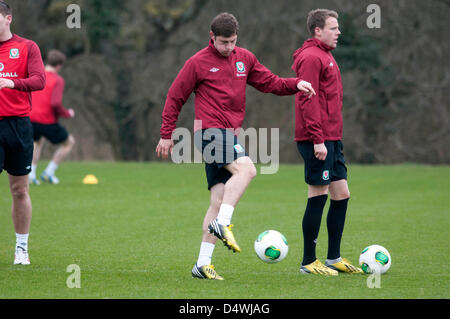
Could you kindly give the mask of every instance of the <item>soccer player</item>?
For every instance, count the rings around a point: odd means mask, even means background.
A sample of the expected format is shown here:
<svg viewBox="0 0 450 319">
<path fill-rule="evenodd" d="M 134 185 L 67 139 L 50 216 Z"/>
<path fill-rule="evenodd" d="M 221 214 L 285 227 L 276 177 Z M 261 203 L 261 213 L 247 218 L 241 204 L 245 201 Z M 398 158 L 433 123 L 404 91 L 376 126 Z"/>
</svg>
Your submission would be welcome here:
<svg viewBox="0 0 450 319">
<path fill-rule="evenodd" d="M 172 136 L 180 111 L 192 92 L 195 93 L 195 122 L 194 126 L 196 146 L 202 151 L 210 197 L 210 204 L 203 221 L 203 235 L 198 259 L 192 270 L 192 277 L 222 280 L 215 270 L 211 260 L 216 241 L 219 238 L 227 247 L 235 252 L 241 252 L 231 229 L 231 220 L 235 207 L 249 184 L 256 174 L 256 169 L 253 163 L 237 140 L 236 131 L 243 123 L 245 111 L 245 96 L 246 85 L 249 84 L 262 92 L 280 95 L 294 95 L 300 90 L 309 96 L 314 93 L 309 83 L 296 78 L 280 78 L 263 66 L 251 52 L 236 45 L 239 27 L 238 20 L 230 13 L 221 13 L 212 20 L 209 45 L 188 59 L 174 81 L 169 90 L 162 115 L 161 138 L 156 149 L 157 155 L 167 159 L 174 146 Z M 216 152 L 208 152 L 213 148 Z"/>
<path fill-rule="evenodd" d="M 34 42 L 11 33 L 10 27 L 12 20 L 12 10 L 7 3 L 0 1 L 0 173 L 3 169 L 7 170 L 12 200 L 12 218 L 16 235 L 16 243 L 14 264 L 30 264 L 28 252 L 28 239 L 32 213 L 31 200 L 29 194 L 28 175 L 31 169 L 33 150 L 33 132 L 29 117 L 31 106 L 31 91 L 44 89 L 45 81 L 45 71 L 39 48 Z"/>
<path fill-rule="evenodd" d="M 64 80 L 59 74 L 67 57 L 61 52 L 57 50 L 50 50 L 47 55 L 47 59 L 45 67 L 46 75 L 46 85 L 44 90 L 32 92 L 33 108 L 30 115 L 30 119 L 33 127 L 34 135 L 34 150 L 32 168 L 28 182 L 39 185 L 40 183 L 36 176 L 36 171 L 45 139 L 49 140 L 51 143 L 59 145 L 54 154 L 51 160 L 44 171 L 40 176 L 41 180 L 53 184 L 59 184 L 59 179 L 55 176 L 55 172 L 61 162 L 71 151 L 75 143 L 75 139 L 63 126 L 58 123 L 59 116 L 66 118 L 73 118 L 75 114 L 74 109 L 67 109 L 62 105 L 62 101 L 64 90 Z"/>
<path fill-rule="evenodd" d="M 343 125 L 342 116 L 342 108 L 343 88 L 339 68 L 331 52 L 337 46 L 338 38 L 341 33 L 339 29 L 338 14 L 334 11 L 323 9 L 317 9 L 309 12 L 307 19 L 307 26 L 311 36 L 294 54 L 293 70 L 305 80 L 311 83 L 313 88 L 318 94 L 309 99 L 298 93 L 295 102 L 296 117 L 295 136 L 298 149 L 305 162 L 305 180 L 308 185 L 308 200 L 302 223 L 304 246 L 303 260 L 301 264 L 300 272 L 304 274 L 315 274 L 336 275 L 340 272 L 360 273 L 361 269 L 354 266 L 340 255 L 340 247 L 350 193 L 347 182 L 347 170 L 343 153 L 342 136 Z M 328 251 L 325 266 L 316 257 L 316 244 L 321 222 L 323 210 L 328 196 L 330 192 L 331 201 L 327 217 L 328 241 Z"/>
</svg>

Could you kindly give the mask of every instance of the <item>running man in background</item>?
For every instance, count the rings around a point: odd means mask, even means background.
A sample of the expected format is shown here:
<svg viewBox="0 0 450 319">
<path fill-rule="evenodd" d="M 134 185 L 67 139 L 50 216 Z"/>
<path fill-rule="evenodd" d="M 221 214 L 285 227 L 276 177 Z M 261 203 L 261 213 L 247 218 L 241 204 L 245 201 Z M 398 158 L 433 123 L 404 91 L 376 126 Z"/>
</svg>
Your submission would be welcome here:
<svg viewBox="0 0 450 319">
<path fill-rule="evenodd" d="M 235 207 L 249 184 L 256 174 L 256 169 L 252 161 L 238 141 L 236 129 L 240 128 L 243 122 L 245 113 L 246 84 L 249 84 L 262 92 L 280 95 L 293 95 L 301 91 L 308 96 L 314 94 L 310 84 L 297 78 L 280 78 L 260 63 L 250 51 L 236 46 L 239 24 L 235 17 L 228 13 L 221 13 L 212 20 L 209 45 L 188 59 L 172 84 L 169 90 L 162 115 L 161 138 L 156 149 L 157 155 L 167 159 L 174 146 L 172 136 L 181 109 L 191 94 L 195 92 L 195 118 L 196 122 L 194 126 L 196 146 L 201 150 L 205 161 L 206 178 L 210 192 L 210 205 L 204 218 L 202 240 L 198 259 L 192 270 L 192 276 L 196 278 L 222 280 L 215 270 L 211 262 L 216 240 L 220 239 L 224 245 L 235 252 L 241 252 L 231 229 L 231 220 Z M 210 157 L 205 148 L 211 149 L 212 144 L 216 154 L 223 154 L 220 159 Z"/>
<path fill-rule="evenodd" d="M 347 180 L 347 170 L 343 153 L 342 136 L 343 127 L 342 110 L 343 89 L 340 71 L 331 51 L 336 48 L 340 33 L 338 21 L 338 14 L 334 11 L 323 9 L 317 9 L 309 12 L 307 19 L 307 27 L 312 37 L 304 42 L 302 47 L 293 54 L 294 61 L 292 69 L 305 80 L 311 83 L 318 95 L 308 99 L 298 93 L 295 102 L 296 118 L 295 137 L 298 149 L 305 162 L 305 180 L 308 185 L 308 200 L 302 223 L 304 243 L 303 260 L 301 264 L 300 272 L 304 274 L 313 274 L 336 275 L 340 272 L 355 273 L 362 273 L 361 269 L 354 266 L 340 255 L 340 245 L 344 227 L 348 201 L 350 196 Z M 325 265 L 316 258 L 316 245 L 324 207 L 328 196 L 330 192 L 331 201 L 327 217 L 328 243 L 328 253 Z"/>
<path fill-rule="evenodd" d="M 7 3 L 0 1 L 0 174 L 3 169 L 8 173 L 9 184 L 12 197 L 12 218 L 16 235 L 16 242 L 14 264 L 21 264 L 26 265 L 30 264 L 28 249 L 28 242 L 32 213 L 31 199 L 29 193 L 28 175 L 30 172 L 33 153 L 33 132 L 29 117 L 31 109 L 31 91 L 42 90 L 45 85 L 45 71 L 39 48 L 34 42 L 11 33 L 12 10 Z"/>
<path fill-rule="evenodd" d="M 67 57 L 61 52 L 57 50 L 50 50 L 47 55 L 45 69 L 47 81 L 44 90 L 33 92 L 32 95 L 33 108 L 30 115 L 34 133 L 34 150 L 32 166 L 32 170 L 29 176 L 29 183 L 40 185 L 40 181 L 36 177 L 36 173 L 37 167 L 44 144 L 45 139 L 49 140 L 52 144 L 59 145 L 47 167 L 40 176 L 41 180 L 53 184 L 58 184 L 59 180 L 55 175 L 56 170 L 62 161 L 71 151 L 75 143 L 75 139 L 58 121 L 58 117 L 69 118 L 73 118 L 75 114 L 74 109 L 65 109 L 62 103 L 65 83 L 63 78 L 59 74 Z"/>
</svg>

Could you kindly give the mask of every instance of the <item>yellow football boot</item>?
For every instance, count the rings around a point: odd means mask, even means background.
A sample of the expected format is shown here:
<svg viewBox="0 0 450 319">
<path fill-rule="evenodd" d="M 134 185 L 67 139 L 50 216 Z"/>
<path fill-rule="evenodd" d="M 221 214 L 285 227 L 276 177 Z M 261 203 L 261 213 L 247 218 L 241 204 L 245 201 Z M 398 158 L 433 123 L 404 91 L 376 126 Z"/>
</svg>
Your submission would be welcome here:
<svg viewBox="0 0 450 319">
<path fill-rule="evenodd" d="M 205 279 L 220 280 L 224 280 L 224 278 L 217 274 L 217 273 L 214 266 L 210 264 L 211 265 L 206 265 L 199 267 L 195 264 L 192 270 L 192 277 L 196 278 Z"/>
<path fill-rule="evenodd" d="M 336 276 L 338 275 L 338 271 L 330 268 L 321 263 L 317 258 L 315 261 L 307 265 L 302 265 L 300 269 L 300 273 L 305 274 L 316 274 L 330 276 Z"/>
<path fill-rule="evenodd" d="M 227 226 L 219 224 L 216 219 L 210 223 L 208 227 L 209 232 L 214 235 L 222 241 L 226 247 L 227 247 L 235 252 L 240 252 L 241 250 L 239 246 L 236 241 L 232 231 L 233 224 Z"/>
<path fill-rule="evenodd" d="M 331 264 L 330 265 L 327 261 L 325 264 L 325 266 L 329 268 L 340 272 L 351 273 L 363 273 L 362 269 L 351 264 L 347 259 L 343 258 L 339 261 L 339 262 Z"/>
</svg>

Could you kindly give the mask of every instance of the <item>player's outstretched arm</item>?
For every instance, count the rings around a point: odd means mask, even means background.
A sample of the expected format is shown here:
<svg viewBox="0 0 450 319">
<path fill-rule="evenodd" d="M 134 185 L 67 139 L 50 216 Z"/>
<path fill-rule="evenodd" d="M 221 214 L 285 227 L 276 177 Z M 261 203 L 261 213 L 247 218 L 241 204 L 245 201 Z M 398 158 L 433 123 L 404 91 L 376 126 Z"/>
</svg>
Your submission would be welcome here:
<svg viewBox="0 0 450 319">
<path fill-rule="evenodd" d="M 156 152 L 158 157 L 162 157 L 164 159 L 168 159 L 169 155 L 169 151 L 171 155 L 172 154 L 174 143 L 172 139 L 165 139 L 161 138 L 156 148 Z"/>
</svg>

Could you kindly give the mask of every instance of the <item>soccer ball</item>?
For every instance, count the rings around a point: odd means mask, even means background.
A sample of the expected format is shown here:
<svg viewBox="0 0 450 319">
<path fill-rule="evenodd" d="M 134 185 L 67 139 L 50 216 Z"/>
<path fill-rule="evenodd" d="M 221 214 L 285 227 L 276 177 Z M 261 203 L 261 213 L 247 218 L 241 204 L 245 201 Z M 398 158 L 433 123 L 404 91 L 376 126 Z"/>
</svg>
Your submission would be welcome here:
<svg viewBox="0 0 450 319">
<path fill-rule="evenodd" d="M 254 243 L 254 249 L 258 257 L 263 261 L 267 263 L 276 263 L 284 259 L 288 252 L 288 243 L 284 235 L 277 231 L 273 230 L 268 230 L 261 233 L 257 238 Z"/>
<path fill-rule="evenodd" d="M 360 255 L 359 260 L 359 264 L 364 272 L 368 274 L 382 274 L 386 272 L 390 268 L 391 264 L 391 257 L 387 249 L 382 246 L 378 245 L 372 245 L 363 249 Z"/>
</svg>

